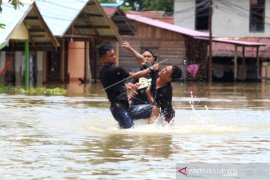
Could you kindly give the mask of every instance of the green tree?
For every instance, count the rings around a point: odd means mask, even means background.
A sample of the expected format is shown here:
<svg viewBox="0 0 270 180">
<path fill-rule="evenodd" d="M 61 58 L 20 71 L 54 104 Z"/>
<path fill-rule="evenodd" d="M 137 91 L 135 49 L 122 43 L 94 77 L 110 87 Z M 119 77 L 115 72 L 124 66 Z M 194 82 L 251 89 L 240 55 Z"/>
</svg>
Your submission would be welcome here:
<svg viewBox="0 0 270 180">
<path fill-rule="evenodd" d="M 174 6 L 174 0 L 145 0 L 143 1 L 143 5 L 142 9 L 145 11 L 152 10 L 158 10 L 168 12 L 173 12 Z"/>
<path fill-rule="evenodd" d="M 116 0 L 99 0 L 100 3 L 116 3 Z"/>
<path fill-rule="evenodd" d="M 122 10 L 124 8 L 130 8 L 130 10 L 143 11 L 157 11 L 173 12 L 174 6 L 174 0 L 124 0 L 124 2 L 122 6 L 121 5 Z"/>
<path fill-rule="evenodd" d="M 11 3 L 16 10 L 20 5 L 23 5 L 21 1 L 19 0 L 8 0 L 8 3 Z M 0 0 L 0 12 L 2 12 L 2 5 L 1 7 L 2 3 L 2 0 Z"/>
</svg>

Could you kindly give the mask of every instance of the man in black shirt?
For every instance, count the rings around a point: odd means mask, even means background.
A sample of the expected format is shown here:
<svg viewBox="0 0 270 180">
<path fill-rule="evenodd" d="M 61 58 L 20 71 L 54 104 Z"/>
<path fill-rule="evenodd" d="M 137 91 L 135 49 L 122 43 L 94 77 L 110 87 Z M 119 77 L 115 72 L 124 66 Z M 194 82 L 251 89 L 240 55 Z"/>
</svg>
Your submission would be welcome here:
<svg viewBox="0 0 270 180">
<path fill-rule="evenodd" d="M 158 70 L 158 65 L 153 66 L 144 70 L 134 73 L 125 71 L 122 67 L 116 66 L 116 59 L 114 49 L 109 44 L 105 44 L 99 47 L 99 55 L 103 63 L 103 65 L 100 70 L 100 79 L 111 105 L 110 109 L 113 116 L 118 122 L 121 128 L 131 128 L 133 125 L 133 120 L 138 119 L 149 118 L 151 114 L 152 110 L 152 105 L 148 104 L 142 105 L 135 105 L 130 107 L 128 101 L 127 90 L 125 86 L 125 80 L 129 78 L 137 79 L 146 75 L 155 70 Z"/>
<path fill-rule="evenodd" d="M 182 75 L 182 70 L 177 66 L 173 65 L 169 65 L 164 68 L 159 72 L 155 72 L 151 73 L 152 80 L 151 85 L 146 92 L 147 92 L 148 99 L 150 103 L 154 104 L 153 110 L 154 108 L 153 112 L 157 112 L 156 114 L 152 116 L 149 120 L 149 124 L 151 124 L 157 119 L 159 114 L 163 115 L 165 119 L 168 123 L 171 123 L 175 116 L 175 111 L 172 106 L 172 89 L 171 82 L 175 81 L 180 79 Z"/>
</svg>

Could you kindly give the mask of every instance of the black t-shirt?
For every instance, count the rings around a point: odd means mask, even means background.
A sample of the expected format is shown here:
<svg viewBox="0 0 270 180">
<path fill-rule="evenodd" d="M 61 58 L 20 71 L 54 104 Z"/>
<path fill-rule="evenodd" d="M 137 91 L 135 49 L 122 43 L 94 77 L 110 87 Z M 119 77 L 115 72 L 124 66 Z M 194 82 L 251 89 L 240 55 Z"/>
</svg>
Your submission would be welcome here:
<svg viewBox="0 0 270 180">
<path fill-rule="evenodd" d="M 156 89 L 156 81 L 158 77 L 158 73 L 160 72 L 155 72 L 151 73 L 152 78 L 151 87 L 151 92 L 153 96 L 155 103 L 157 106 L 157 107 L 161 108 L 161 113 L 167 118 L 174 116 L 175 111 L 174 110 L 172 106 L 172 88 L 171 83 L 169 83 L 164 86 L 160 88 Z"/>
<path fill-rule="evenodd" d="M 145 104 L 149 104 L 146 93 L 145 92 L 146 88 L 143 88 L 138 90 L 136 95 L 131 99 L 131 103 L 132 105 Z M 144 63 L 140 69 L 141 70 L 143 70 L 148 68 L 152 65 L 151 64 L 147 62 L 145 63 Z M 151 77 L 149 74 L 145 76 L 145 78 L 150 79 L 151 79 Z M 132 81 L 132 83 L 134 83 L 139 82 L 138 78 L 137 80 Z"/>
<path fill-rule="evenodd" d="M 103 65 L 100 70 L 100 79 L 103 86 L 106 92 L 108 98 L 111 103 L 119 103 L 127 107 L 129 107 L 128 99 L 127 95 L 127 91 L 125 85 L 125 81 L 122 80 L 127 79 L 125 78 L 129 77 L 129 73 L 126 71 L 121 67 L 113 65 Z"/>
</svg>

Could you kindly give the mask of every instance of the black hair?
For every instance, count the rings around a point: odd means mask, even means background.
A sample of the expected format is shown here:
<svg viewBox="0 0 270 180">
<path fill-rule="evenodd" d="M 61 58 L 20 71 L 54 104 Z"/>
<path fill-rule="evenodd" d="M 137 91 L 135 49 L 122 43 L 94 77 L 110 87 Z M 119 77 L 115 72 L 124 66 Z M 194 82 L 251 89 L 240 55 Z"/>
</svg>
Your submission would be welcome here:
<svg viewBox="0 0 270 180">
<path fill-rule="evenodd" d="M 157 59 L 157 56 L 154 55 L 153 51 L 149 50 L 151 49 L 145 48 L 147 49 L 143 49 L 141 52 L 142 55 L 144 52 L 148 52 L 151 53 L 154 59 L 154 63 Z"/>
<path fill-rule="evenodd" d="M 114 48 L 109 44 L 102 44 L 98 46 L 98 49 L 99 57 L 101 57 L 107 54 L 107 51 L 109 51 Z"/>
<path fill-rule="evenodd" d="M 171 73 L 172 82 L 175 81 L 180 80 L 182 76 L 182 71 L 178 66 L 174 65 L 172 67 L 172 75 Z"/>
</svg>

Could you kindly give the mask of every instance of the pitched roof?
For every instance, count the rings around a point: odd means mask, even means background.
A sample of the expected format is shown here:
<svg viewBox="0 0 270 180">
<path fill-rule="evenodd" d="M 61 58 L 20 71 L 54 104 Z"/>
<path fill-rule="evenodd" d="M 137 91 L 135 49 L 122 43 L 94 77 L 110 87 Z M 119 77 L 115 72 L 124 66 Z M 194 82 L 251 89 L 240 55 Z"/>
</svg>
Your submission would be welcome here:
<svg viewBox="0 0 270 180">
<path fill-rule="evenodd" d="M 37 8 L 35 2 L 34 4 L 26 3 L 16 9 L 14 9 L 14 7 L 8 3 L 3 3 L 2 5 L 3 11 L 0 15 L 0 22 L 4 24 L 5 24 L 5 28 L 1 29 L 0 30 L 0 43 L 2 48 L 7 44 L 14 34 L 18 28 L 22 25 L 27 29 L 31 43 L 36 48 L 43 48 L 49 46 L 49 47 L 53 46 L 55 47 L 59 45 L 57 41 L 50 31 L 46 25 Z"/>
<path fill-rule="evenodd" d="M 120 9 L 116 6 L 108 6 L 105 4 L 101 4 L 103 8 L 106 13 L 114 22 L 117 26 L 119 30 L 119 34 L 124 35 L 134 35 L 135 33 L 135 28 L 130 21 L 132 21 L 131 20 L 127 18 L 125 13 Z M 109 4 L 111 4 L 110 2 Z"/>
<path fill-rule="evenodd" d="M 121 38 L 117 31 L 118 31 L 117 27 L 113 23 L 107 16 L 102 8 L 96 0 L 68 0 L 68 4 L 66 0 L 45 0 L 47 1 L 40 0 L 36 0 L 37 5 L 40 10 L 43 17 L 55 36 L 61 37 L 66 36 L 72 36 L 83 37 L 88 38 L 92 36 L 106 38 L 115 39 L 120 40 Z"/>
<path fill-rule="evenodd" d="M 207 33 L 205 33 L 189 29 L 178 26 L 164 22 L 141 16 L 132 14 L 127 14 L 127 17 L 132 20 L 149 25 L 163 29 L 176 32 L 177 33 L 183 34 L 188 36 L 197 37 L 207 37 L 210 35 Z"/>
</svg>

